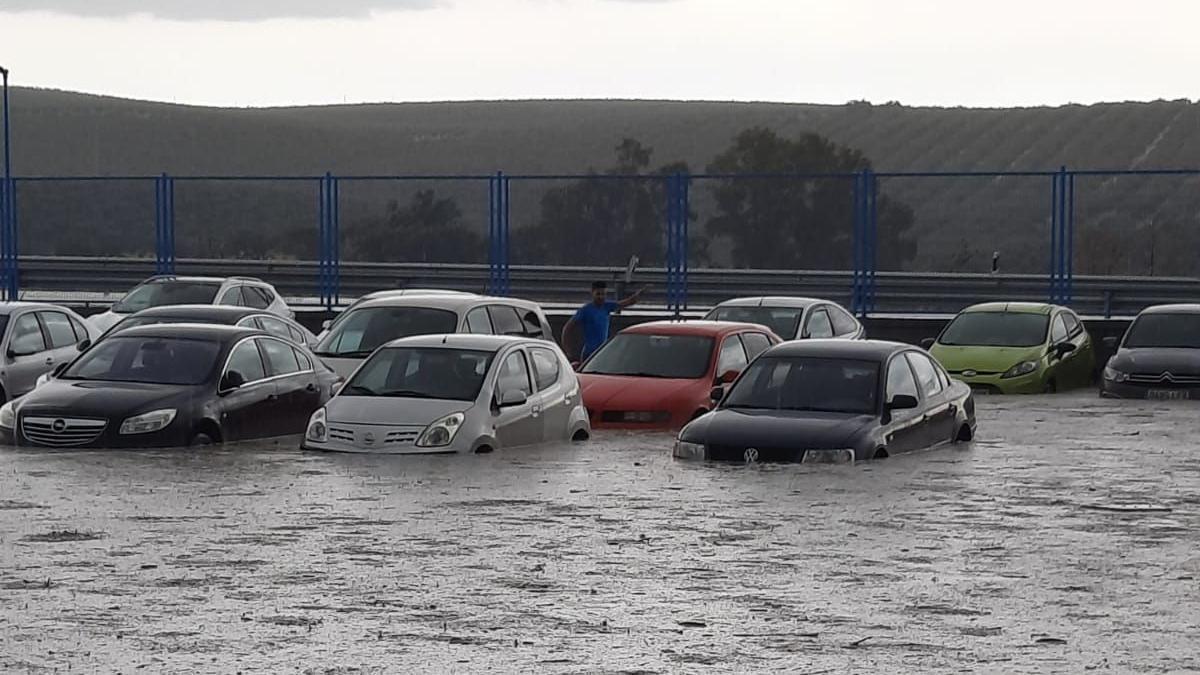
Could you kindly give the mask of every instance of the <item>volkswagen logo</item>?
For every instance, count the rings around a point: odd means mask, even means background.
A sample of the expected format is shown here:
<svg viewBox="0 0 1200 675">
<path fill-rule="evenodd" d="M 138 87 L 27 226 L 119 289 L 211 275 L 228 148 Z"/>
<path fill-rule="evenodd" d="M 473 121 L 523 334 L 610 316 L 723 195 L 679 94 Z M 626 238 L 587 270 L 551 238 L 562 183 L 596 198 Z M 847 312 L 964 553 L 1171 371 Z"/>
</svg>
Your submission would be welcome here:
<svg viewBox="0 0 1200 675">
<path fill-rule="evenodd" d="M 744 461 L 747 463 L 754 463 L 758 461 L 759 455 L 759 451 L 755 448 L 747 448 L 744 453 Z"/>
<path fill-rule="evenodd" d="M 52 422 L 51 427 L 52 431 L 57 434 L 61 434 L 66 430 L 67 424 L 65 420 L 61 419 L 57 419 Z"/>
<path fill-rule="evenodd" d="M 977 371 L 973 370 L 964 370 L 961 374 L 965 377 L 974 377 L 978 374 Z"/>
<path fill-rule="evenodd" d="M 368 432 L 364 434 L 363 439 L 364 444 L 369 446 L 374 444 L 376 439 L 373 433 Z"/>
</svg>

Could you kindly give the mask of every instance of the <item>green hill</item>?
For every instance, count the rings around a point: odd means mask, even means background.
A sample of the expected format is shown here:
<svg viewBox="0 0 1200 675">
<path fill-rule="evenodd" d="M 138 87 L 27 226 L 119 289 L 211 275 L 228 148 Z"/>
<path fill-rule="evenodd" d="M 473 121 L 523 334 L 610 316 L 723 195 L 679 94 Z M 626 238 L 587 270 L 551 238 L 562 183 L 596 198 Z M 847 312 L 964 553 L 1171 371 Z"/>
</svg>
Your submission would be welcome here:
<svg viewBox="0 0 1200 675">
<path fill-rule="evenodd" d="M 787 137 L 810 131 L 864 151 L 878 171 L 959 171 L 1152 168 L 1200 166 L 1200 105 L 1179 101 L 1010 109 L 917 108 L 859 103 L 840 106 L 764 103 L 625 101 L 536 101 L 388 104 L 259 109 L 220 109 L 126 100 L 55 91 L 16 88 L 13 92 L 14 162 L 18 175 L 172 175 L 340 174 L 580 173 L 612 165 L 614 145 L 630 136 L 653 148 L 655 166 L 682 160 L 698 173 L 745 128 L 764 125 Z M 933 270 L 985 270 L 995 249 L 1007 271 L 1048 270 L 1047 241 L 1051 196 L 1048 178 L 883 178 L 882 190 L 914 209 L 917 255 L 904 267 Z M 1079 271 L 1195 274 L 1200 221 L 1200 177 L 1080 178 L 1075 187 L 1080 226 L 1078 266 Z M 295 184 L 180 184 L 176 200 L 181 254 L 258 255 L 306 255 L 316 220 L 315 186 Z M 33 253 L 133 253 L 152 249 L 153 188 L 147 184 L 21 184 L 22 251 Z M 387 200 L 407 204 L 418 187 L 455 200 L 466 228 L 486 233 L 487 184 L 427 182 L 407 184 L 347 183 L 342 190 L 343 225 L 381 212 Z M 514 246 L 522 228 L 534 223 L 540 196 L 558 183 L 513 182 Z M 698 180 L 692 191 L 696 223 L 702 228 L 712 208 L 708 187 Z M 226 227 L 245 233 L 236 246 L 226 246 Z M 281 233 L 306 245 L 288 248 L 274 243 Z M 849 223 L 829 223 L 830 228 L 849 228 Z"/>
</svg>

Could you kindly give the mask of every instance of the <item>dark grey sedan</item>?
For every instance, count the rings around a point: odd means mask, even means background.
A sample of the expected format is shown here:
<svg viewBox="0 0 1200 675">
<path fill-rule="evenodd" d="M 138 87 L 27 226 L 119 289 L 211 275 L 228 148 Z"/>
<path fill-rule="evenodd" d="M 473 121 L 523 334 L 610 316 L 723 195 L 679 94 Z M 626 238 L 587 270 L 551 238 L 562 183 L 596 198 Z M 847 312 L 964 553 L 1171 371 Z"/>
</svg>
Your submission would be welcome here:
<svg viewBox="0 0 1200 675">
<path fill-rule="evenodd" d="M 1103 397 L 1172 400 L 1200 399 L 1200 304 L 1178 304 L 1151 307 L 1143 311 L 1130 326 L 1119 345 L 1112 339 L 1106 341 L 1109 348 L 1116 352 L 1103 371 L 1100 392 Z"/>
</svg>

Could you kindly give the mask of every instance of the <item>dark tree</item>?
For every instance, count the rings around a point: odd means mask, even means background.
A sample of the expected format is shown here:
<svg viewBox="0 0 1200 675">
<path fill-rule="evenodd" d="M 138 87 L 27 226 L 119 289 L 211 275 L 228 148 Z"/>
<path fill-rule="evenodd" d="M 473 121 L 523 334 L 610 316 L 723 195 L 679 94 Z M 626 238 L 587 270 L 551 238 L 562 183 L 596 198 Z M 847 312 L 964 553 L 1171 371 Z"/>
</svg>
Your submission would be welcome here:
<svg viewBox="0 0 1200 675">
<path fill-rule="evenodd" d="M 777 269 L 848 269 L 853 263 L 854 181 L 848 177 L 776 177 L 761 174 L 851 173 L 871 168 L 869 160 L 859 151 L 835 143 L 813 132 L 793 140 L 784 138 L 766 128 L 752 128 L 739 133 L 733 145 L 715 159 L 707 169 L 713 174 L 759 174 L 755 176 L 720 179 L 712 190 L 716 214 L 705 223 L 709 236 L 722 236 L 729 242 L 731 262 L 738 267 Z M 881 194 L 877 202 L 879 230 L 878 259 L 881 268 L 898 269 L 915 254 L 915 244 L 905 237 L 914 220 L 912 209 Z"/>
<path fill-rule="evenodd" d="M 389 202 L 384 218 L 362 220 L 344 230 L 343 253 L 347 259 L 383 262 L 458 262 L 476 260 L 484 246 L 483 238 L 463 225 L 461 212 L 453 199 L 437 197 L 433 190 L 419 190 L 408 205 L 402 207 L 395 201 Z"/>
</svg>

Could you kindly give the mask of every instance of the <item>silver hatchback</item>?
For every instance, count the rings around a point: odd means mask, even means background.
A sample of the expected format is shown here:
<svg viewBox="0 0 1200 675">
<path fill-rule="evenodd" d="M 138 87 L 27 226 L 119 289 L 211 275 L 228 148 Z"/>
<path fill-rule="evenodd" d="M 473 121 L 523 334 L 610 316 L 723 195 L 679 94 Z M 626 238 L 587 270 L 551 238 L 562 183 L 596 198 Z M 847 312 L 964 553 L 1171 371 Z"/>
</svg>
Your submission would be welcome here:
<svg viewBox="0 0 1200 675">
<path fill-rule="evenodd" d="M 310 418 L 302 444 L 305 449 L 344 452 L 402 454 L 481 452 L 545 443 L 587 439 L 591 431 L 576 375 L 562 351 L 553 343 L 530 338 L 457 334 L 410 337 L 393 341 L 376 350 L 352 375 L 334 398 Z"/>
</svg>

